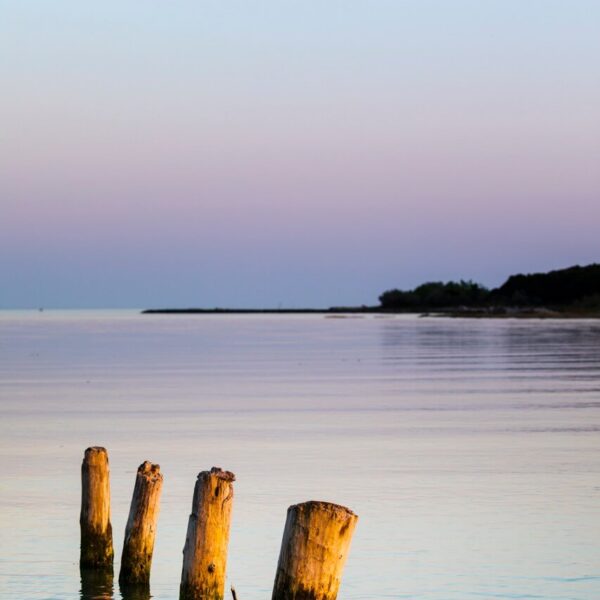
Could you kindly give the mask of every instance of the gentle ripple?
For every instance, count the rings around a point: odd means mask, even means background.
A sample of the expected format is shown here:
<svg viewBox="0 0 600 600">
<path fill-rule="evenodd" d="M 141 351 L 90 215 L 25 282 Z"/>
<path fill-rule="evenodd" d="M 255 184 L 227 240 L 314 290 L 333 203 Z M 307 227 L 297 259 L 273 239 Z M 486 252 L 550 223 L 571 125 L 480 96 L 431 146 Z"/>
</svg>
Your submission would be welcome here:
<svg viewBox="0 0 600 600">
<path fill-rule="evenodd" d="M 415 600 L 515 599 L 596 600 L 600 597 L 600 327 L 599 321 L 473 320 L 404 317 L 331 319 L 320 316 L 143 316 L 130 311 L 47 311 L 43 313 L 0 312 L 0 446 L 3 470 L 0 499 L 0 598 L 57 599 L 122 598 L 117 582 L 81 580 L 78 565 L 79 468 L 84 448 L 94 443 L 108 447 L 111 461 L 113 529 L 118 562 L 136 467 L 144 458 L 161 463 L 165 481 L 152 577 L 152 594 L 157 600 L 177 599 L 183 545 L 196 472 L 218 465 L 236 472 L 237 481 L 228 573 L 242 600 L 260 600 L 270 596 L 287 505 L 308 499 L 326 499 L 348 505 L 361 515 L 340 591 L 340 598 L 408 598 Z"/>
</svg>

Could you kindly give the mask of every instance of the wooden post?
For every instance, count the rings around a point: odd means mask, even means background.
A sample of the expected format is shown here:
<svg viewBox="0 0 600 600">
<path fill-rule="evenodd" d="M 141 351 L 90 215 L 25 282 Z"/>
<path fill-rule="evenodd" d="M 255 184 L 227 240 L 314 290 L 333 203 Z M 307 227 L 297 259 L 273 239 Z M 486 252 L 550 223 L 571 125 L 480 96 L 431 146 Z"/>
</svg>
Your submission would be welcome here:
<svg viewBox="0 0 600 600">
<path fill-rule="evenodd" d="M 91 447 L 86 449 L 82 465 L 82 497 L 80 519 L 81 538 L 80 563 L 81 567 L 108 568 L 112 569 L 113 559 L 112 527 L 110 521 L 110 495 L 108 455 L 106 449 L 101 447 Z"/>
<path fill-rule="evenodd" d="M 274 585 L 272 600 L 335 600 L 337 596 L 343 569 L 358 516 L 343 506 L 324 502 L 310 501 L 289 507 L 283 537 Z"/>
<path fill-rule="evenodd" d="M 138 467 L 128 520 L 126 525 L 119 580 L 120 585 L 135 584 L 149 585 L 151 566 L 163 479 L 159 465 L 146 461 Z"/>
<path fill-rule="evenodd" d="M 233 473 L 214 467 L 209 471 L 199 473 L 195 486 L 191 514 L 189 518 L 187 533 L 183 554 L 183 564 L 180 589 L 180 600 L 223 600 L 225 587 L 225 575 L 233 495 L 234 493 L 232 482 L 236 479 Z"/>
</svg>

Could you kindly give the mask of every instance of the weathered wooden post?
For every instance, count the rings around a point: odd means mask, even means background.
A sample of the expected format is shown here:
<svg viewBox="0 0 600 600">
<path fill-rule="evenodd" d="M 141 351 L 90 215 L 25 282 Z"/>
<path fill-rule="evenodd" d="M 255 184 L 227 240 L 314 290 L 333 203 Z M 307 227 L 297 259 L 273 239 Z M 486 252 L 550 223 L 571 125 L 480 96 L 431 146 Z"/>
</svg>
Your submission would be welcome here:
<svg viewBox="0 0 600 600">
<path fill-rule="evenodd" d="M 189 518 L 187 533 L 183 554 L 183 564 L 180 589 L 180 600 L 224 600 L 225 575 L 233 495 L 233 482 L 236 478 L 233 473 L 214 467 L 210 470 L 199 473 L 195 486 L 191 514 Z"/>
<path fill-rule="evenodd" d="M 272 596 L 272 600 L 336 600 L 343 570 L 358 516 L 345 507 L 327 502 L 310 501 L 289 507 L 282 542 Z"/>
<path fill-rule="evenodd" d="M 80 517 L 81 542 L 80 553 L 80 563 L 82 567 L 107 568 L 112 569 L 114 553 L 112 539 L 112 529 L 110 521 L 110 494 L 108 454 L 104 447 L 91 447 L 86 449 L 82 465 L 82 497 Z"/>
<path fill-rule="evenodd" d="M 149 586 L 151 567 L 163 480 L 159 465 L 145 461 L 138 468 L 126 529 L 120 569 L 119 582 L 122 586 L 131 584 Z"/>
</svg>

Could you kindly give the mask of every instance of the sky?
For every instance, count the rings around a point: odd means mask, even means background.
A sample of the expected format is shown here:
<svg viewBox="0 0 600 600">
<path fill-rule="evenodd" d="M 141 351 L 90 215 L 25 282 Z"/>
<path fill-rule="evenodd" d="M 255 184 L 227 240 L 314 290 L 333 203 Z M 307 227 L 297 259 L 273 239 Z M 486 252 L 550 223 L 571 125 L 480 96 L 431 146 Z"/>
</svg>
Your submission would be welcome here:
<svg viewBox="0 0 600 600">
<path fill-rule="evenodd" d="M 600 8 L 598 0 L 486 0 L 156 1 L 0 0 L 0 308 L 187 307 L 287 307 L 374 304 L 382 291 L 432 280 L 471 279 L 495 287 L 512 273 L 540 271 L 600 261 Z"/>
</svg>

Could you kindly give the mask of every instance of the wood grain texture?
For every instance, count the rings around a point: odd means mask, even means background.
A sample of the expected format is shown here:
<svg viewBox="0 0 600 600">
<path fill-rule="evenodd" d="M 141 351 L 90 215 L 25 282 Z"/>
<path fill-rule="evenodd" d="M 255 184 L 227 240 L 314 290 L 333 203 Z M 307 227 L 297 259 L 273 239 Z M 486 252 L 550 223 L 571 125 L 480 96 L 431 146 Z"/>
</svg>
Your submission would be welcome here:
<svg viewBox="0 0 600 600">
<path fill-rule="evenodd" d="M 199 474 L 195 486 L 191 514 L 189 518 L 186 540 L 183 553 L 183 564 L 180 591 L 180 600 L 224 600 L 225 576 L 232 506 L 234 493 L 233 484 L 235 477 L 233 473 L 214 467 L 209 471 L 204 471 Z"/>
<path fill-rule="evenodd" d="M 81 542 L 80 551 L 80 566 L 85 567 L 99 567 L 112 568 L 114 555 L 112 537 L 112 529 L 110 519 L 110 491 L 108 454 L 104 447 L 91 447 L 86 449 L 81 469 L 82 479 L 82 497 L 80 517 Z"/>
<path fill-rule="evenodd" d="M 128 520 L 126 525 L 119 580 L 120 585 L 133 584 L 149 585 L 152 559 L 153 554 L 163 481 L 163 476 L 158 465 L 146 461 L 138 467 Z"/>
<path fill-rule="evenodd" d="M 272 596 L 272 600 L 336 600 L 352 537 L 358 518 L 351 510 L 339 505 L 325 502 L 310 501 L 291 506 L 288 510 Z"/>
</svg>

